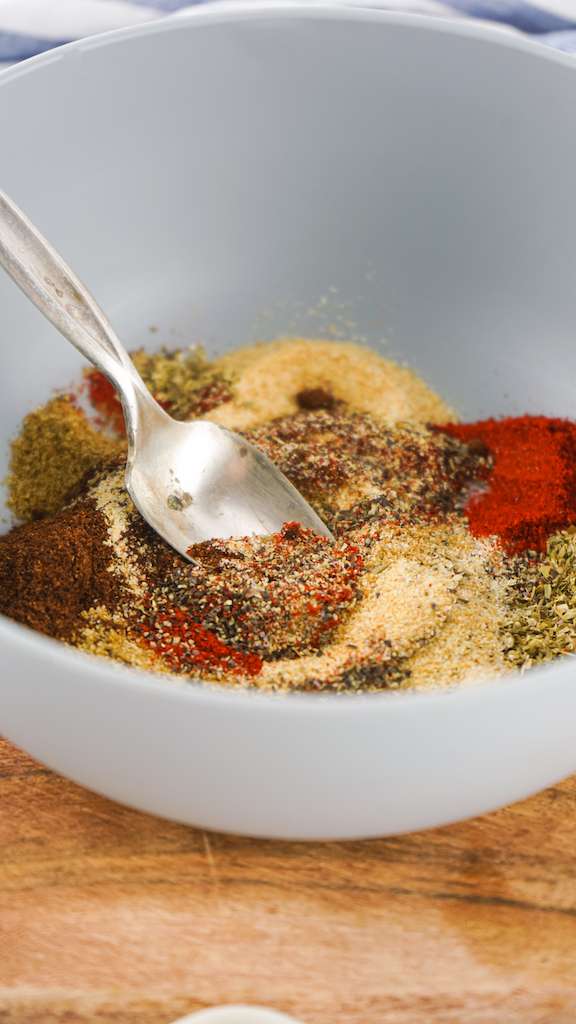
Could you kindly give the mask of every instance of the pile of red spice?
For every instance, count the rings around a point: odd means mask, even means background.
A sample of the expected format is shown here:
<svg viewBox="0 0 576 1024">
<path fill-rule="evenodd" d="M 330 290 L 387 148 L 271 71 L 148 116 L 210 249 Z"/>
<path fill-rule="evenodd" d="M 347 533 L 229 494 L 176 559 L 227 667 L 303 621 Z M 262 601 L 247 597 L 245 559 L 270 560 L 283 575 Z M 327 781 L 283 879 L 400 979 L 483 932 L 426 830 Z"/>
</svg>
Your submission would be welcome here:
<svg viewBox="0 0 576 1024">
<path fill-rule="evenodd" d="M 576 423 L 563 419 L 525 415 L 517 418 L 491 419 L 475 423 L 443 425 L 439 430 L 466 443 L 484 446 L 492 458 L 492 468 L 486 473 L 485 489 L 469 496 L 465 509 L 471 531 L 476 537 L 498 536 L 507 553 L 514 554 L 529 550 L 537 552 L 545 551 L 548 538 L 556 532 L 576 523 Z"/>
<path fill-rule="evenodd" d="M 257 655 L 237 650 L 223 642 L 199 623 L 183 608 L 175 608 L 155 613 L 151 605 L 150 611 L 134 624 L 133 631 L 145 647 L 161 658 L 170 670 L 177 673 L 193 673 L 195 669 L 210 669 L 220 672 L 256 676 L 262 669 L 262 659 Z"/>
<path fill-rule="evenodd" d="M 124 436 L 125 430 L 124 415 L 117 391 L 104 374 L 97 370 L 90 370 L 85 373 L 86 386 L 89 402 L 97 412 L 96 425 L 103 427 L 109 427 L 120 436 Z"/>
</svg>

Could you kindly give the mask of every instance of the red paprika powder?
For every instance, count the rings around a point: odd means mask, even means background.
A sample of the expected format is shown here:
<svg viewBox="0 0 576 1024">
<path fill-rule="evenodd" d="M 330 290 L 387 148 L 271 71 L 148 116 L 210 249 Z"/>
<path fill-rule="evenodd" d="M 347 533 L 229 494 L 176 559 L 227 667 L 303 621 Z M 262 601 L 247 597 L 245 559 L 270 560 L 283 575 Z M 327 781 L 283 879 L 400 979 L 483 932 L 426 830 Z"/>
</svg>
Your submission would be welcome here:
<svg viewBox="0 0 576 1024">
<path fill-rule="evenodd" d="M 255 676 L 262 670 L 263 660 L 257 655 L 237 650 L 222 641 L 199 623 L 193 620 L 185 609 L 174 607 L 155 614 L 151 612 L 150 616 L 135 627 L 135 631 L 146 646 L 162 657 L 170 669 L 179 672 L 190 672 L 199 667 L 216 669 L 233 673 L 244 673 L 250 676 Z"/>
<path fill-rule="evenodd" d="M 508 554 L 514 554 L 525 550 L 544 551 L 548 537 L 555 532 L 576 523 L 576 423 L 563 419 L 524 415 L 520 417 L 488 420 L 466 424 L 446 424 L 437 429 L 466 443 L 482 443 L 492 455 L 493 465 L 487 476 L 487 490 L 471 495 L 465 508 L 471 532 L 478 537 L 497 535 Z"/>
<path fill-rule="evenodd" d="M 88 396 L 91 403 L 101 416 L 101 426 L 110 426 L 119 435 L 124 436 L 125 430 L 123 410 L 115 388 L 102 372 L 94 369 L 86 373 Z"/>
</svg>

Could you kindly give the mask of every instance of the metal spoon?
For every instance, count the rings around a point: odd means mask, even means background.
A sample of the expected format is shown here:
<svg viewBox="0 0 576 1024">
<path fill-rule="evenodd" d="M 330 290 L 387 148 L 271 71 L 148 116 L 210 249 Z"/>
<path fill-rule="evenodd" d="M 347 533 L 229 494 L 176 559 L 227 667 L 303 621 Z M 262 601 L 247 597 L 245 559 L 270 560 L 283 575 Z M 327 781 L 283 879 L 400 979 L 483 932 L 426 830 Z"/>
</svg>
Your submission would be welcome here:
<svg viewBox="0 0 576 1024">
<path fill-rule="evenodd" d="M 191 544 L 209 539 L 275 533 L 288 521 L 295 521 L 330 539 L 330 531 L 296 489 L 265 455 L 237 434 L 207 421 L 177 422 L 170 417 L 153 398 L 98 305 L 55 250 L 8 197 L 0 191 L 0 263 L 29 298 L 55 327 L 112 382 L 121 397 L 128 441 L 126 487 L 139 512 L 162 537 L 185 557 Z"/>
</svg>

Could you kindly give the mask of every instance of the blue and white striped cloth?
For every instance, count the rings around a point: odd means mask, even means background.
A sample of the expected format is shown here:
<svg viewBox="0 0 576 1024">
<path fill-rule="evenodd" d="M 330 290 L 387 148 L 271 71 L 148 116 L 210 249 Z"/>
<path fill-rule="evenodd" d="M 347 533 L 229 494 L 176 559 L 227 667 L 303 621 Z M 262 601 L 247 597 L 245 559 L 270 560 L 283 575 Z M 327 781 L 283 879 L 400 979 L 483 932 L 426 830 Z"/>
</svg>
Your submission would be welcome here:
<svg viewBox="0 0 576 1024">
<path fill-rule="evenodd" d="M 0 68 L 75 39 L 120 27 L 141 24 L 185 8 L 205 3 L 217 3 L 219 0 L 0 0 Z M 441 17 L 459 16 L 493 22 L 509 29 L 526 33 L 545 44 L 576 54 L 576 0 L 537 0 L 535 4 L 510 0 L 406 0 L 343 0 L 344 3 L 397 11 L 432 14 Z"/>
</svg>

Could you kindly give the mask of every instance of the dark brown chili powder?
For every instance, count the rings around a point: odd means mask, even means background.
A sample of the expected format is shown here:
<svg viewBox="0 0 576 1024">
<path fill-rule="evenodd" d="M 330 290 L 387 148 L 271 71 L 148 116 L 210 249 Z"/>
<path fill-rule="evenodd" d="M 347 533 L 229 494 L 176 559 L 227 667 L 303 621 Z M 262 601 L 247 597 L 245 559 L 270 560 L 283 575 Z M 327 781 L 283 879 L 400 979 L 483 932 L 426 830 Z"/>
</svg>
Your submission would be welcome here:
<svg viewBox="0 0 576 1024">
<path fill-rule="evenodd" d="M 81 622 L 81 613 L 102 604 L 112 611 L 118 606 L 123 590 L 121 582 L 112 571 L 112 551 L 108 543 L 108 528 L 104 516 L 88 499 L 65 509 L 49 520 L 22 525 L 0 539 L 0 611 L 20 623 L 62 640 L 71 640 Z"/>
</svg>

